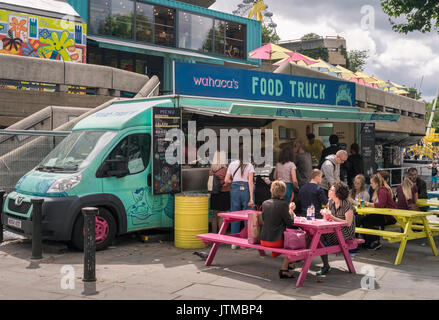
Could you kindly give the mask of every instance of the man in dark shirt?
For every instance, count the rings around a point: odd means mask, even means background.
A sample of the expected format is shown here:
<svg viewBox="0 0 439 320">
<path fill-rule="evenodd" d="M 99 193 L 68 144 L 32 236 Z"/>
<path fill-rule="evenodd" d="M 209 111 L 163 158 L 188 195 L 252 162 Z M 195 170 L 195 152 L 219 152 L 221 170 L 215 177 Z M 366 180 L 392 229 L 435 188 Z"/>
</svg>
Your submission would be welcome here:
<svg viewBox="0 0 439 320">
<path fill-rule="evenodd" d="M 427 199 L 428 197 L 427 191 L 427 187 L 426 183 L 423 179 L 418 176 L 418 172 L 416 168 L 410 168 L 408 171 L 409 176 L 410 180 L 414 183 L 416 183 L 418 190 L 418 199 Z"/>
<path fill-rule="evenodd" d="M 354 187 L 353 186 L 353 180 L 357 174 L 364 174 L 363 164 L 363 160 L 361 155 L 360 154 L 360 149 L 358 144 L 354 142 L 351 146 L 351 155 L 347 158 L 349 159 L 345 162 L 347 173 L 347 181 L 350 188 Z"/>
<path fill-rule="evenodd" d="M 306 216 L 306 210 L 310 205 L 314 205 L 315 209 L 315 217 L 319 219 L 323 218 L 320 211 L 323 204 L 327 204 L 328 200 L 324 190 L 320 186 L 322 179 L 322 173 L 319 169 L 314 169 L 311 174 L 311 178 L 310 182 L 302 186 L 299 191 L 299 196 L 301 211 L 299 215 Z"/>
</svg>

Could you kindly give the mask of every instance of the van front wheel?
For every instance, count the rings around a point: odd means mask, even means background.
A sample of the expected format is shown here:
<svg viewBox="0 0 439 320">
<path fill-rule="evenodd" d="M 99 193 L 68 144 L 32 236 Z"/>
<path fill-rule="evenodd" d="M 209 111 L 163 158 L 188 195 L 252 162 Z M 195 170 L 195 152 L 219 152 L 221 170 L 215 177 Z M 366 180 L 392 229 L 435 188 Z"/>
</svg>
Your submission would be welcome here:
<svg viewBox="0 0 439 320">
<path fill-rule="evenodd" d="M 99 208 L 99 213 L 95 220 L 96 228 L 95 226 L 96 234 L 96 249 L 97 251 L 106 249 L 113 241 L 115 237 L 116 233 L 116 222 L 113 216 L 107 209 L 103 208 Z M 72 244 L 79 250 L 83 251 L 84 247 L 84 237 L 85 233 L 84 224 L 84 220 L 82 212 L 78 217 L 75 223 L 73 232 L 72 237 Z"/>
</svg>

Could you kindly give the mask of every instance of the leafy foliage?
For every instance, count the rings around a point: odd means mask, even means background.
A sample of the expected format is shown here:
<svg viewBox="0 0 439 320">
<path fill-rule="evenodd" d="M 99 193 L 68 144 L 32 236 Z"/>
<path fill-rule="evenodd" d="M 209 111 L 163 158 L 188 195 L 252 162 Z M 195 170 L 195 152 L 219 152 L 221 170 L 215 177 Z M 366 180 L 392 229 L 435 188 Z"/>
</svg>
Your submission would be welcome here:
<svg viewBox="0 0 439 320">
<path fill-rule="evenodd" d="M 270 42 L 276 44 L 279 42 L 280 38 L 274 29 L 271 29 L 262 24 L 262 43 L 265 44 L 269 43 Z"/>
<path fill-rule="evenodd" d="M 423 33 L 430 32 L 432 28 L 439 29 L 439 8 L 438 1 L 428 0 L 382 0 L 381 4 L 385 13 L 389 15 L 390 22 L 394 31 L 407 34 L 408 32 L 419 31 Z M 406 23 L 397 23 L 391 19 L 393 18 L 404 18 Z"/>
<path fill-rule="evenodd" d="M 434 127 L 439 134 L 439 112 L 435 112 L 434 114 L 433 112 L 434 117 L 432 123 L 432 127 L 433 129 Z M 426 108 L 427 111 L 432 109 L 434 102 L 435 101 L 429 102 L 424 101 Z M 428 125 L 429 120 L 432 113 L 427 112 L 425 119 L 426 125 Z M 439 104 L 436 105 L 436 110 L 438 110 Z"/>
<path fill-rule="evenodd" d="M 347 63 L 346 68 L 352 71 L 352 72 L 363 71 L 368 57 L 368 51 L 366 50 L 351 50 L 347 52 Z"/>
<path fill-rule="evenodd" d="M 301 40 L 309 40 L 320 39 L 321 37 L 321 36 L 315 33 L 308 33 L 301 37 Z"/>
</svg>

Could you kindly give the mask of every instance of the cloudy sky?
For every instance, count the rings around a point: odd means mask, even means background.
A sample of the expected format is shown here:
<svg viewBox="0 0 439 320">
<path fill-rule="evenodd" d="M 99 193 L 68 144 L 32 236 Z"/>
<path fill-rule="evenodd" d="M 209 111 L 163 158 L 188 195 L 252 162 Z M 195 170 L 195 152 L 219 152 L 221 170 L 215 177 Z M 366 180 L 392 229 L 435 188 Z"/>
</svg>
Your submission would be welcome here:
<svg viewBox="0 0 439 320">
<path fill-rule="evenodd" d="M 330 36 L 341 35 L 347 40 L 347 50 L 368 50 L 369 57 L 364 72 L 370 75 L 374 75 L 385 80 L 390 80 L 408 87 L 415 87 L 421 91 L 425 100 L 432 101 L 439 87 L 439 54 L 439 33 L 433 31 L 428 34 L 414 32 L 407 35 L 397 33 L 392 30 L 387 16 L 382 10 L 379 0 L 314 0 L 310 1 L 290 0 L 265 0 L 268 10 L 273 12 L 273 21 L 278 24 L 277 31 L 282 40 L 298 39 L 307 33 L 313 32 L 323 36 Z M 231 13 L 242 0 L 217 0 L 211 9 Z"/>
</svg>

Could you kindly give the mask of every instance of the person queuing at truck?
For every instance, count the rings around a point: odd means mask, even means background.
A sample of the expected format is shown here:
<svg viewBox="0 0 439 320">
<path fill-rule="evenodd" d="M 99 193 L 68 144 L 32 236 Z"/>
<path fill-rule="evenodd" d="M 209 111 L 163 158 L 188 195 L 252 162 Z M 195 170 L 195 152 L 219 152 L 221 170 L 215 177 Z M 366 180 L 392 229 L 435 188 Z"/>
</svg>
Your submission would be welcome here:
<svg viewBox="0 0 439 320">
<path fill-rule="evenodd" d="M 318 139 L 316 139 L 314 133 L 310 133 L 306 135 L 308 140 L 305 146 L 305 151 L 310 153 L 311 154 L 313 167 L 317 168 L 318 167 L 322 152 L 324 148 L 324 145 L 322 141 Z"/>
<path fill-rule="evenodd" d="M 300 140 L 296 140 L 294 144 L 294 156 L 295 154 L 294 162 L 296 165 L 297 169 L 296 171 L 299 188 L 300 188 L 310 181 L 312 169 L 312 158 L 310 153 L 305 151 L 305 146 L 304 142 Z"/>
<path fill-rule="evenodd" d="M 438 185 L 438 176 L 439 172 L 437 166 L 437 162 L 435 161 L 432 162 L 432 168 L 431 166 L 432 172 L 432 191 L 437 191 Z"/>
<path fill-rule="evenodd" d="M 348 156 L 347 152 L 344 150 L 339 150 L 335 154 L 327 156 L 325 161 L 323 163 L 321 169 L 323 176 L 321 186 L 326 192 L 328 195 L 328 191 L 331 185 L 333 185 L 338 181 L 340 181 L 340 165 L 344 163 L 347 160 Z"/>
<path fill-rule="evenodd" d="M 232 161 L 228 166 L 225 183 L 231 184 L 230 199 L 231 204 L 230 209 L 232 211 L 248 210 L 254 206 L 254 168 L 251 163 L 244 163 L 243 158 L 243 149 L 240 147 L 239 156 L 239 160 Z M 231 233 L 235 234 L 240 232 L 240 222 L 231 222 Z M 236 249 L 237 245 L 232 245 L 232 249 Z"/>
<path fill-rule="evenodd" d="M 329 194 L 328 210 L 322 210 L 322 213 L 325 220 L 329 221 L 342 222 L 347 224 L 347 226 L 341 228 L 341 231 L 345 240 L 348 240 L 354 238 L 355 230 L 356 226 L 354 216 L 354 210 L 351 204 L 348 200 L 349 192 L 349 187 L 343 182 L 339 181 L 330 187 Z M 326 246 L 332 246 L 338 244 L 336 233 L 322 234 L 322 243 Z M 324 266 L 317 273 L 317 275 L 323 275 L 328 273 L 331 270 L 328 259 L 328 255 L 322 255 L 321 258 Z"/>
<path fill-rule="evenodd" d="M 349 155 L 348 159 L 345 164 L 346 168 L 348 186 L 351 188 L 353 187 L 353 181 L 355 177 L 359 174 L 364 174 L 363 164 L 363 160 L 361 155 L 359 146 L 357 143 L 353 143 L 350 148 L 350 150 L 351 154 Z"/>
<path fill-rule="evenodd" d="M 330 146 L 324 149 L 323 149 L 320 160 L 320 166 L 325 161 L 327 156 L 336 154 L 340 149 L 339 143 L 339 139 L 337 135 L 333 134 L 329 137 Z"/>
<path fill-rule="evenodd" d="M 295 206 L 293 201 L 289 206 L 284 200 L 286 189 L 286 184 L 282 181 L 277 180 L 272 183 L 270 190 L 272 195 L 271 199 L 265 201 L 262 205 L 262 215 L 263 223 L 260 235 L 260 241 L 262 246 L 274 248 L 284 248 L 284 231 L 288 228 L 294 228 L 294 212 Z M 289 261 L 287 257 L 284 257 L 279 274 L 279 278 L 291 278 L 295 277 L 289 272 Z M 276 257 L 281 254 L 272 252 L 272 256 Z"/>
<path fill-rule="evenodd" d="M 410 178 L 408 174 L 404 175 L 403 183 L 397 187 L 397 205 L 398 209 L 408 210 L 419 211 L 419 207 L 416 204 L 418 197 L 418 190 L 416 185 Z"/>
<path fill-rule="evenodd" d="M 393 194 L 392 190 L 380 174 L 376 174 L 371 177 L 370 182 L 372 189 L 373 187 L 374 193 L 372 198 L 372 202 L 365 202 L 365 206 L 370 207 L 381 208 L 385 208 L 396 209 L 397 207 L 393 199 Z M 383 227 L 387 225 L 391 225 L 397 223 L 394 217 L 390 215 L 373 214 L 369 214 L 362 219 L 362 224 L 364 228 L 372 229 L 376 229 L 378 227 Z M 374 250 L 378 250 L 382 247 L 379 236 L 371 235 L 364 235 L 365 240 L 364 247 Z"/>
<path fill-rule="evenodd" d="M 321 211 L 322 205 L 326 205 L 328 201 L 326 194 L 322 187 L 320 186 L 322 179 L 322 173 L 319 169 L 314 169 L 311 174 L 311 178 L 309 182 L 300 188 L 298 197 L 300 202 L 300 209 L 301 207 L 300 216 L 306 216 L 307 208 L 312 205 L 314 205 L 315 211 L 315 216 L 318 220 L 322 218 L 320 211 Z"/>
<path fill-rule="evenodd" d="M 212 232 L 217 233 L 222 223 L 222 219 L 218 215 L 219 212 L 228 212 L 230 209 L 230 192 L 231 188 L 229 184 L 225 182 L 225 178 L 227 173 L 227 164 L 221 162 L 221 158 L 225 163 L 226 159 L 225 152 L 221 151 L 222 152 L 216 152 L 214 155 L 211 167 L 209 172 L 209 176 L 216 176 L 221 184 L 221 188 L 219 193 L 211 193 L 211 208 L 213 212 L 212 221 Z"/>
<path fill-rule="evenodd" d="M 286 188 L 285 199 L 288 203 L 291 201 L 294 191 L 298 191 L 299 187 L 296 172 L 296 166 L 294 162 L 293 163 L 294 157 L 293 148 L 288 143 L 282 147 L 281 153 L 280 151 L 278 162 L 276 165 L 274 173 L 274 180 L 278 180 L 282 181 L 286 184 Z"/>
</svg>

